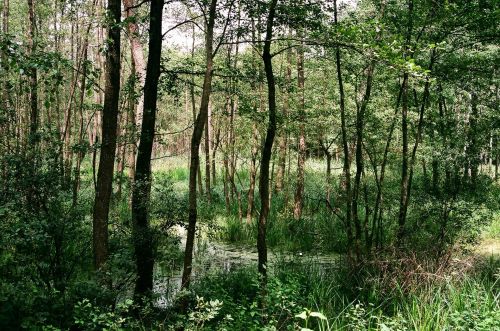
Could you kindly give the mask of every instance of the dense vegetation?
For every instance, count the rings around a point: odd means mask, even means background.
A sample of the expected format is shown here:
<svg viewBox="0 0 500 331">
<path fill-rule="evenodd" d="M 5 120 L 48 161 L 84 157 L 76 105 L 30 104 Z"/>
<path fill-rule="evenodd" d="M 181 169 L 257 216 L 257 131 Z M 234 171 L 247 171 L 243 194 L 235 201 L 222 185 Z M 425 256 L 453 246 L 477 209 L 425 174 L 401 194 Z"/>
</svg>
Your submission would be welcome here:
<svg viewBox="0 0 500 331">
<path fill-rule="evenodd" d="M 500 330 L 500 184 L 499 37 L 500 5 L 494 0 L 361 0 L 357 1 L 285 0 L 149 0 L 1 1 L 0 60 L 0 329 L 5 330 L 203 330 Z"/>
</svg>

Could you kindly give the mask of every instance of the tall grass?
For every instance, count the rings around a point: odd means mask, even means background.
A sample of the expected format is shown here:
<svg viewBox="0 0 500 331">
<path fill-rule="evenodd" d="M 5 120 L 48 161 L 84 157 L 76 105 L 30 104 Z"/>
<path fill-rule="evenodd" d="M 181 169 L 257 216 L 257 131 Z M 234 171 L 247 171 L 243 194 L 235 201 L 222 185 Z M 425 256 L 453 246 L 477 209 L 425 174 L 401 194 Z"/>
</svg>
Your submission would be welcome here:
<svg viewBox="0 0 500 331">
<path fill-rule="evenodd" d="M 265 318 L 267 327 L 279 329 L 295 329 L 306 325 L 306 318 L 308 328 L 318 330 L 414 330 L 418 331 L 445 330 L 476 330 L 487 331 L 500 329 L 499 260 L 479 261 L 478 269 L 490 269 L 486 273 L 476 270 L 472 270 L 458 279 L 435 274 L 432 282 L 415 283 L 409 291 L 407 285 L 399 282 L 392 284 L 392 288 L 382 288 L 387 283 L 378 281 L 374 274 L 355 275 L 344 264 L 334 264 L 328 266 L 305 262 L 280 262 L 270 266 L 270 277 L 268 282 L 266 306 L 263 310 L 258 308 L 257 299 L 259 294 L 258 275 L 252 266 L 239 268 L 230 272 L 218 271 L 208 274 L 197 280 L 192 292 L 208 300 L 222 300 L 221 309 L 211 323 L 207 324 L 207 329 L 219 329 L 223 326 L 228 329 L 260 329 L 264 327 L 261 318 Z M 232 321 L 228 324 L 226 315 L 232 315 Z"/>
</svg>

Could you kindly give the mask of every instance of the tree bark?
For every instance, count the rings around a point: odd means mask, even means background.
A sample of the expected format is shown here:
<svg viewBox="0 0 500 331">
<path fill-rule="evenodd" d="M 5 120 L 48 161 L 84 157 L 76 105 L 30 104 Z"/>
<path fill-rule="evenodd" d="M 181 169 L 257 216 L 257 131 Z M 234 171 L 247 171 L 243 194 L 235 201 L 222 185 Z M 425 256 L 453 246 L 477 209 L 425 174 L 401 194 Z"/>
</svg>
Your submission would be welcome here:
<svg viewBox="0 0 500 331">
<path fill-rule="evenodd" d="M 99 168 L 97 176 L 96 191 L 93 213 L 93 240 L 94 262 L 95 268 L 99 270 L 103 267 L 107 260 L 108 254 L 108 218 L 112 188 L 113 175 L 116 147 L 116 140 L 119 96 L 120 86 L 120 27 L 119 27 L 121 12 L 120 0 L 108 0 L 108 4 L 107 9 L 112 20 L 108 28 L 108 49 L 106 55 L 105 80 L 105 92 L 102 121 L 102 141 L 99 162 Z"/>
<path fill-rule="evenodd" d="M 190 90 L 191 104 L 192 108 L 193 122 L 196 123 L 197 117 L 197 115 L 194 86 L 195 88 L 194 76 L 192 76 L 191 79 Z M 198 165 L 197 172 L 198 185 L 198 189 L 200 194 L 203 194 L 203 186 L 202 182 L 201 169 L 200 165 Z M 195 43 L 195 27 L 193 24 L 192 31 L 191 60 L 194 61 Z"/>
<path fill-rule="evenodd" d="M 153 283 L 153 270 L 154 264 L 152 234 L 150 229 L 148 212 L 149 208 L 151 188 L 151 158 L 155 134 L 155 128 L 158 93 L 158 83 L 160 75 L 160 68 L 162 41 L 162 26 L 163 0 L 152 0 L 150 7 L 149 47 L 144 90 L 144 105 L 141 132 L 137 158 L 134 183 L 132 193 L 132 207 L 133 237 L 137 271 L 137 277 L 135 285 L 135 294 L 137 298 L 145 296 L 150 297 L 152 293 Z"/>
</svg>

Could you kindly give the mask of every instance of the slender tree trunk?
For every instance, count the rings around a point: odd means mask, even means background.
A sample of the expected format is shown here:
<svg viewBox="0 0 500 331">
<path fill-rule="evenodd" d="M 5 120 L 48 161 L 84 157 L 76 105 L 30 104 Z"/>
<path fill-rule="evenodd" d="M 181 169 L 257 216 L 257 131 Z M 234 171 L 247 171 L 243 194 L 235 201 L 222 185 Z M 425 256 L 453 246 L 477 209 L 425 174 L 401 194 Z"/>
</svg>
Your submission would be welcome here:
<svg viewBox="0 0 500 331">
<path fill-rule="evenodd" d="M 287 149 L 287 137 L 286 124 L 284 124 L 281 134 L 279 138 L 278 157 L 278 170 L 276 176 L 276 180 L 275 191 L 280 193 L 283 189 L 284 185 L 286 169 Z M 285 122 L 288 116 L 288 112 L 290 107 L 289 102 L 290 95 L 289 91 L 291 87 L 292 61 L 292 51 L 290 48 L 287 52 L 286 58 L 287 62 L 286 66 L 285 87 L 284 99 L 283 104 L 283 115 Z"/>
<path fill-rule="evenodd" d="M 327 162 L 326 176 L 327 188 L 326 187 L 327 190 L 326 197 L 328 201 L 330 201 L 331 189 L 331 171 L 332 155 L 327 149 L 325 153 L 326 154 Z"/>
<path fill-rule="evenodd" d="M 37 71 L 36 67 L 32 67 L 29 71 L 29 100 L 30 106 L 28 144 L 28 159 L 30 171 L 34 176 L 37 170 L 38 146 L 39 142 L 38 131 L 39 121 L 38 98 L 38 92 Z M 28 14 L 29 18 L 28 33 L 28 51 L 30 56 L 35 56 L 37 45 L 37 39 L 35 15 L 35 9 L 34 0 L 28 0 Z M 38 210 L 38 205 L 36 201 L 37 188 L 33 186 L 30 186 L 27 191 L 27 198 L 28 206 L 33 210 Z"/>
<path fill-rule="evenodd" d="M 208 114 L 205 123 L 205 139 L 204 143 L 205 155 L 205 178 L 206 196 L 208 201 L 211 202 L 211 175 L 210 152 L 210 144 L 211 134 L 210 130 L 211 120 L 211 108 L 209 103 Z"/>
<path fill-rule="evenodd" d="M 33 149 L 36 150 L 36 145 L 38 141 L 37 134 L 39 122 L 38 105 L 37 71 L 37 68 L 31 68 L 29 75 L 30 94 L 29 96 L 30 100 L 30 117 L 29 136 L 30 144 L 33 144 Z M 29 16 L 28 35 L 28 39 L 29 55 L 34 56 L 37 43 L 36 40 L 36 32 L 35 9 L 34 0 L 28 0 L 28 12 Z"/>
<path fill-rule="evenodd" d="M 0 87 L 2 95 L 1 94 L 2 99 L 0 102 L 1 107 L 7 112 L 7 116 L 8 120 L 0 127 L 0 135 L 4 139 L 5 152 L 10 153 L 10 137 L 12 136 L 11 131 L 11 123 L 13 120 L 11 117 L 12 112 L 10 111 L 9 94 L 7 81 L 6 80 L 2 82 Z M 9 32 L 9 0 L 3 0 L 2 13 L 2 32 L 4 36 L 7 36 Z M 8 73 L 8 69 L 6 65 L 7 61 L 7 56 L 5 50 L 0 50 L 0 56 L 1 64 L 0 68 L 2 73 L 6 78 Z M 4 175 L 6 170 L 6 168 L 2 169 Z"/>
<path fill-rule="evenodd" d="M 223 182 L 224 187 L 224 191 L 226 210 L 229 215 L 231 203 L 230 202 L 230 196 L 229 189 L 230 191 L 229 182 L 229 160 L 227 155 L 227 151 L 225 151 L 224 154 L 223 164 L 224 168 L 224 184 Z"/>
<path fill-rule="evenodd" d="M 211 161 L 212 183 L 212 184 L 215 189 L 217 177 L 216 172 L 216 151 L 217 151 L 220 139 L 220 132 L 221 130 L 219 125 L 217 128 L 217 130 L 215 130 L 215 121 L 211 120 L 213 121 L 209 121 L 212 123 L 212 135 L 211 146 L 212 154 Z M 213 132 L 215 132 L 215 137 L 213 133 Z"/>
<path fill-rule="evenodd" d="M 133 8 L 135 1 L 133 0 L 122 0 L 125 11 L 125 15 L 128 20 L 127 29 L 130 46 L 131 56 L 132 70 L 135 76 L 134 83 L 134 92 L 137 87 L 140 92 L 145 85 L 146 67 L 143 49 L 139 34 L 139 28 L 135 20 L 131 19 L 137 15 L 135 7 Z M 141 127 L 142 119 L 142 114 L 136 113 L 142 111 L 144 107 L 144 96 L 141 92 L 138 99 L 133 101 L 133 105 L 131 105 L 128 112 L 129 121 L 128 121 L 130 133 L 128 136 L 132 139 L 128 142 L 127 165 L 129 170 L 128 174 L 130 186 L 132 186 L 134 181 L 135 173 L 137 150 L 137 130 Z"/>
<path fill-rule="evenodd" d="M 382 238 L 380 234 L 383 230 L 381 226 L 383 209 L 382 205 L 383 199 L 383 191 L 385 175 L 385 171 L 388 158 L 389 149 L 392 142 L 392 138 L 396 123 L 396 118 L 399 108 L 401 100 L 402 92 L 402 84 L 399 91 L 394 113 L 389 130 L 385 146 L 381 165 L 380 174 L 381 175 L 377 176 L 377 166 L 374 162 L 373 165 L 374 172 L 376 179 L 378 176 L 377 187 L 377 193 L 374 207 L 373 211 L 372 230 L 371 235 L 373 236 L 376 232 L 375 242 L 376 246 L 380 247 Z M 371 239 L 368 248 L 369 249 L 371 245 Z"/>
<path fill-rule="evenodd" d="M 75 168 L 75 176 L 73 184 L 73 193 L 72 197 L 73 205 L 76 206 L 78 199 L 78 195 L 80 187 L 80 175 L 81 165 L 84 155 L 83 147 L 84 125 L 84 117 L 83 113 L 86 85 L 87 66 L 85 64 L 83 67 L 81 79 L 79 107 L 79 124 L 78 147 L 77 158 Z M 88 54 L 88 38 L 87 36 L 83 46 L 84 50 L 83 58 L 84 64 L 87 60 Z M 90 24 L 89 29 L 90 31 Z"/>
<path fill-rule="evenodd" d="M 478 118 L 478 98 L 476 93 L 472 91 L 471 96 L 471 113 L 469 117 L 469 124 L 468 145 L 467 152 L 468 164 L 470 171 L 470 182 L 473 188 L 477 185 L 477 179 L 479 171 L 478 170 L 480 162 L 480 150 L 478 144 L 478 130 L 477 126 Z"/>
<path fill-rule="evenodd" d="M 255 188 L 257 169 L 257 158 L 259 146 L 259 132 L 257 124 L 254 120 L 252 123 L 252 142 L 249 175 L 249 189 L 247 195 L 247 207 L 246 220 L 247 224 L 251 224 L 254 211 Z M 254 109 L 255 113 L 262 112 L 263 102 L 262 84 L 261 81 L 262 73 L 261 66 L 257 64 L 254 57 L 252 64 L 254 71 L 258 73 L 258 83 L 252 82 L 252 90 L 258 89 L 258 101 L 256 100 L 254 104 Z M 254 49 L 258 49 L 256 42 L 256 28 L 254 19 L 251 20 L 252 41 Z"/>
<path fill-rule="evenodd" d="M 344 182 L 343 184 L 345 193 L 346 205 L 346 217 L 345 215 L 346 230 L 349 248 L 352 249 L 353 238 L 352 233 L 352 226 L 351 222 L 352 218 L 352 207 L 351 203 L 352 199 L 351 188 L 350 159 L 350 155 L 346 121 L 345 95 L 344 91 L 341 67 L 341 52 L 340 47 L 337 46 L 336 51 L 336 64 L 339 92 L 340 104 L 341 126 L 341 133 L 344 157 L 343 164 Z M 334 3 L 334 16 L 335 24 L 338 24 L 337 1 L 335 0 Z"/>
<path fill-rule="evenodd" d="M 258 150 L 259 138 L 259 134 L 257 124 L 253 122 L 252 127 L 252 144 L 250 166 L 249 181 L 249 187 L 247 199 L 247 215 L 246 213 L 247 224 L 251 224 L 252 220 L 253 213 L 254 207 L 254 195 L 256 180 L 256 175 L 257 169 L 256 165 Z"/>
<path fill-rule="evenodd" d="M 268 92 L 268 101 L 269 119 L 266 136 L 262 149 L 259 184 L 259 190 L 261 202 L 261 208 L 259 217 L 257 238 L 258 260 L 258 270 L 263 278 L 263 284 L 266 284 L 267 274 L 267 255 L 266 232 L 266 225 L 269 213 L 270 206 L 269 191 L 269 167 L 272 154 L 272 148 L 274 141 L 276 130 L 276 101 L 275 82 L 272 64 L 271 46 L 272 40 L 275 12 L 277 0 L 272 0 L 270 4 L 266 28 L 266 35 L 262 55 L 267 82 Z"/>
<path fill-rule="evenodd" d="M 108 255 L 108 218 L 112 188 L 113 175 L 116 147 L 116 140 L 120 83 L 120 29 L 119 24 L 121 16 L 121 8 L 119 0 L 108 0 L 108 4 L 107 9 L 109 13 L 111 21 L 108 29 L 108 49 L 106 54 L 105 83 L 105 92 L 102 121 L 102 141 L 97 178 L 95 199 L 93 213 L 93 239 L 94 261 L 95 268 L 99 270 L 106 263 Z"/>
<path fill-rule="evenodd" d="M 82 44 L 82 66 L 81 71 L 82 71 L 80 83 L 79 100 L 79 105 L 78 109 L 79 115 L 78 147 L 74 176 L 72 198 L 73 206 L 76 206 L 78 199 L 78 195 L 80 187 L 80 178 L 81 164 L 83 160 L 85 153 L 84 149 L 82 151 L 83 146 L 84 128 L 84 105 L 86 90 L 87 66 L 89 37 L 92 24 L 89 23 L 85 32 L 84 40 Z M 91 9 L 93 13 L 94 12 L 97 1 L 93 1 Z"/>
<path fill-rule="evenodd" d="M 356 242 L 355 247 L 359 258 L 361 243 L 361 239 L 362 235 L 361 230 L 361 221 L 358 215 L 358 205 L 359 193 L 361 189 L 361 178 L 364 173 L 363 141 L 364 121 L 365 114 L 370 98 L 375 65 L 375 61 L 371 60 L 366 70 L 366 81 L 363 96 L 359 106 L 357 106 L 356 119 L 356 170 L 352 198 L 352 207 L 353 219 L 355 227 L 355 238 Z M 365 237 L 365 241 L 369 238 Z M 367 193 L 365 197 L 367 200 Z M 366 212 L 365 214 L 365 220 L 366 218 Z M 366 227 L 366 222 L 365 223 L 365 229 Z"/>
<path fill-rule="evenodd" d="M 191 79 L 190 90 L 191 102 L 193 118 L 193 122 L 196 123 L 197 117 L 197 115 L 194 86 L 195 88 L 194 75 Z M 199 164 L 197 170 L 198 190 L 201 195 L 203 194 L 203 187 L 202 183 L 201 168 Z M 195 27 L 193 24 L 192 31 L 191 59 L 194 61 L 195 43 Z"/>
<path fill-rule="evenodd" d="M 424 113 L 428 103 L 430 91 L 430 78 L 428 77 L 426 81 L 421 102 L 417 127 L 417 132 L 415 138 L 415 142 L 412 151 L 410 162 L 408 164 L 408 142 L 407 131 L 403 138 L 406 134 L 406 168 L 403 162 L 403 175 L 403 179 L 401 187 L 400 208 L 399 215 L 399 226 L 397 238 L 399 246 L 401 244 L 404 236 L 404 229 L 411 191 L 413 172 L 416 161 L 417 150 L 422 136 L 424 120 Z M 431 51 L 429 70 L 432 70 L 436 54 L 435 49 Z M 403 113 L 405 110 L 405 95 L 403 89 Z M 405 115 L 405 123 L 407 127 L 407 119 Z M 408 85 L 408 78 L 406 83 Z M 403 149 L 405 145 L 403 142 Z M 403 155 L 405 155 L 404 150 L 403 151 Z M 408 100 L 406 99 L 406 105 Z"/>
<path fill-rule="evenodd" d="M 409 182 L 408 159 L 408 86 L 409 74 L 405 71 L 403 75 L 402 94 L 402 114 L 401 112 L 402 119 L 401 123 L 402 131 L 402 173 L 400 189 L 400 203 L 398 219 L 398 223 L 399 227 L 397 237 L 398 242 L 401 242 L 404 235 L 404 227 L 406 220 L 407 207 L 408 203 Z M 407 13 L 408 17 L 407 33 L 406 38 L 404 54 L 404 60 L 411 56 L 412 52 L 410 48 L 411 37 L 413 28 L 413 0 L 408 0 L 408 9 Z"/>
<path fill-rule="evenodd" d="M 205 46 L 206 68 L 204 79 L 200 110 L 195 122 L 191 143 L 191 157 L 189 183 L 189 221 L 187 233 L 186 246 L 184 258 L 184 263 L 181 286 L 183 288 L 189 288 L 192 268 L 192 261 L 197 218 L 197 201 L 196 182 L 199 165 L 199 149 L 202 136 L 207 117 L 211 91 L 213 64 L 213 42 L 217 0 L 212 0 L 209 7 Z"/>
<path fill-rule="evenodd" d="M 401 240 L 404 235 L 404 227 L 406 219 L 406 215 L 407 209 L 406 209 L 408 198 L 409 173 L 408 170 L 408 73 L 405 73 L 403 78 L 402 107 L 402 168 L 401 190 L 400 197 L 400 206 L 398 220 L 399 227 L 398 236 L 398 240 Z"/>
<path fill-rule="evenodd" d="M 303 206 L 304 182 L 304 171 L 306 156 L 305 119 L 305 92 L 304 85 L 305 81 L 304 72 L 304 54 L 303 43 L 297 52 L 297 68 L 298 82 L 299 104 L 299 126 L 298 149 L 297 174 L 296 189 L 294 197 L 294 219 L 298 220 L 301 218 Z"/>
<path fill-rule="evenodd" d="M 139 27 L 135 20 L 131 19 L 137 15 L 136 8 L 133 8 L 135 4 L 135 0 L 123 0 L 123 5 L 125 9 L 125 15 L 128 20 L 127 27 L 128 37 L 130 44 L 131 55 L 133 62 L 133 69 L 139 84 L 139 92 L 144 87 L 146 74 L 146 63 L 144 57 L 143 45 L 142 45 L 139 34 Z M 142 92 L 138 99 L 137 108 L 140 112 L 143 110 L 144 96 Z M 136 120 L 135 124 L 139 129 L 141 126 L 142 118 L 142 114 L 139 113 L 134 116 Z M 137 149 L 130 152 L 137 152 Z"/>
</svg>

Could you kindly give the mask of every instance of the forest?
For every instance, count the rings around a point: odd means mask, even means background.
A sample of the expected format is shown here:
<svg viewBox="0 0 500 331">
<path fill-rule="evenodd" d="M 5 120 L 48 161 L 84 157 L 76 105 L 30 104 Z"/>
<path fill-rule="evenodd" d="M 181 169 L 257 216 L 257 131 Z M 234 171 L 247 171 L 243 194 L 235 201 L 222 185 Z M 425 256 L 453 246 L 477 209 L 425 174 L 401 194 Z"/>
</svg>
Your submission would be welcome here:
<svg viewBox="0 0 500 331">
<path fill-rule="evenodd" d="M 0 0 L 0 330 L 378 330 L 383 331 L 500 330 L 500 2 L 493 0 Z"/>
</svg>

